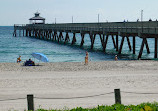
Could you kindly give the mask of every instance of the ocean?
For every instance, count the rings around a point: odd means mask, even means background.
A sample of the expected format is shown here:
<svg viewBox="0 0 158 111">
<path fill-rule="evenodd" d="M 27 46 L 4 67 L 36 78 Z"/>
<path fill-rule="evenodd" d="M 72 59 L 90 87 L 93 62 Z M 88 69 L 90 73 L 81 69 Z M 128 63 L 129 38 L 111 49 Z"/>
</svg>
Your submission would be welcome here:
<svg viewBox="0 0 158 111">
<path fill-rule="evenodd" d="M 14 28 L 13 26 L 0 26 L 0 63 L 7 62 L 15 63 L 20 54 L 22 61 L 28 60 L 30 58 L 34 60 L 39 62 L 38 60 L 34 59 L 31 55 L 32 53 L 37 52 L 45 54 L 48 58 L 50 63 L 51 62 L 83 62 L 84 60 L 86 51 L 90 52 L 89 53 L 89 61 L 113 61 L 115 56 L 117 53 L 113 47 L 113 43 L 111 38 L 109 38 L 107 46 L 106 52 L 103 52 L 99 36 L 97 34 L 96 39 L 94 44 L 94 48 L 92 51 L 90 48 L 90 43 L 91 45 L 90 39 L 88 35 L 85 36 L 85 42 L 82 48 L 80 46 L 81 37 L 79 33 L 76 36 L 77 41 L 75 45 L 72 46 L 70 42 L 68 43 L 66 44 L 43 40 L 42 39 L 38 39 L 31 37 L 18 37 L 20 36 L 14 37 L 12 36 Z M 136 55 L 132 55 L 132 51 L 130 52 L 127 44 L 127 40 L 125 38 L 125 42 L 123 46 L 122 54 L 117 56 L 119 60 L 136 60 L 139 52 L 142 40 L 143 39 L 141 39 L 137 37 L 136 40 Z M 147 54 L 147 52 L 145 48 L 143 53 L 142 58 L 147 59 L 153 59 L 154 57 L 154 39 L 148 39 L 149 46 L 151 54 Z M 72 34 L 70 34 L 70 41 L 72 40 Z M 121 41 L 121 37 L 119 37 L 119 45 Z M 130 40 L 132 41 L 132 37 Z M 132 44 L 132 42 L 131 41 L 131 46 Z"/>
</svg>

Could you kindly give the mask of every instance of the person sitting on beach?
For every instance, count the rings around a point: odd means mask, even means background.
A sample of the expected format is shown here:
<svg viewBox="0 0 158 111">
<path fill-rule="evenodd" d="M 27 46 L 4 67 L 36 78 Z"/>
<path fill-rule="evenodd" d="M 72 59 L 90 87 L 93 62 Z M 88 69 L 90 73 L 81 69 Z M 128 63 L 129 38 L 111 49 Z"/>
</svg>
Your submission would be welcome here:
<svg viewBox="0 0 158 111">
<path fill-rule="evenodd" d="M 17 57 L 17 63 L 20 63 L 21 61 L 21 57 L 20 55 L 18 59 Z"/>
<path fill-rule="evenodd" d="M 35 66 L 34 60 L 33 62 L 30 58 L 27 62 L 27 59 L 26 62 L 23 64 L 26 66 Z"/>
</svg>

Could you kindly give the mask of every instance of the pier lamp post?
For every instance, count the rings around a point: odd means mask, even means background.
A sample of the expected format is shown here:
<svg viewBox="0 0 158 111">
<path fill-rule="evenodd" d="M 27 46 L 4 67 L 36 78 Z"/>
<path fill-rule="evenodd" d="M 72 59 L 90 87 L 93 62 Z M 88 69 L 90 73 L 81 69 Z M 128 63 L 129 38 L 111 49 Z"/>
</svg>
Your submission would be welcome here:
<svg viewBox="0 0 158 111">
<path fill-rule="evenodd" d="M 141 10 L 141 17 L 142 29 L 142 33 L 143 31 L 143 10 Z"/>
<path fill-rule="evenodd" d="M 73 22 L 73 15 L 72 17 L 72 24 Z"/>
<path fill-rule="evenodd" d="M 143 10 L 141 10 L 141 23 L 143 20 Z"/>
<path fill-rule="evenodd" d="M 99 13 L 98 15 L 98 24 L 99 22 Z"/>
</svg>

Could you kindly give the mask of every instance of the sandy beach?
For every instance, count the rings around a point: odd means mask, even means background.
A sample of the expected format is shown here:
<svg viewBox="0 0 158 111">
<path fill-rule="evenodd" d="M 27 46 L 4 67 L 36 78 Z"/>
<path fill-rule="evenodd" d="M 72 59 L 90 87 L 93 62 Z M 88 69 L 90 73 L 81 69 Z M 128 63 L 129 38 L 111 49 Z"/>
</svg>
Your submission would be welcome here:
<svg viewBox="0 0 158 111">
<path fill-rule="evenodd" d="M 87 66 L 82 62 L 76 62 L 54 63 L 39 63 L 39 66 L 35 66 L 29 67 L 23 66 L 21 62 L 20 64 L 14 63 L 0 63 L 0 107 L 0 111 L 17 110 L 22 111 L 27 108 L 27 99 L 9 100 L 6 99 L 26 98 L 27 94 L 33 94 L 35 98 L 34 100 L 35 108 L 36 109 L 40 108 L 39 107 L 47 109 L 58 109 L 80 107 L 95 107 L 98 105 L 111 105 L 115 103 L 114 94 L 114 89 L 120 88 L 121 94 L 122 104 L 139 104 L 143 102 L 152 102 L 157 101 L 158 95 L 158 61 L 148 61 L 140 60 L 138 61 L 112 61 L 94 62 L 90 62 Z M 154 94 L 137 94 L 139 93 L 156 93 Z M 84 97 L 86 98 L 74 98 L 76 97 Z M 59 98 L 57 99 L 48 99 L 50 98 Z M 101 96 L 94 96 L 99 94 Z M 60 99 L 64 97 L 66 99 Z M 94 97 L 87 97 L 88 96 L 92 96 Z M 2 100 L 8 100 L 6 101 L 1 101 Z M 133 93 L 126 93 L 131 92 Z"/>
</svg>

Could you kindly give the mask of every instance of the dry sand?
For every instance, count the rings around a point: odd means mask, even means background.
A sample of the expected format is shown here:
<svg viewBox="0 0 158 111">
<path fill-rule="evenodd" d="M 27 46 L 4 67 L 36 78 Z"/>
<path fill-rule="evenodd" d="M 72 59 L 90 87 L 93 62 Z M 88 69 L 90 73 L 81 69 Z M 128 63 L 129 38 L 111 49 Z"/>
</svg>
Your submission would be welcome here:
<svg viewBox="0 0 158 111">
<path fill-rule="evenodd" d="M 52 108 L 55 109 L 62 109 L 65 107 L 69 108 L 80 107 L 94 107 L 98 105 L 110 105 L 115 103 L 114 94 L 109 92 L 115 92 L 113 90 L 120 87 L 121 93 L 122 104 L 139 104 L 143 102 L 151 102 L 158 101 L 158 61 L 141 61 L 113 61 L 95 62 L 91 62 L 87 65 L 81 62 L 75 63 L 42 63 L 38 66 L 26 67 L 21 64 L 13 63 L 0 63 L 0 100 L 12 99 L 21 98 L 26 98 L 27 94 L 32 94 L 36 97 L 34 100 L 35 105 L 35 109 L 40 107 L 48 109 Z M 0 101 L 0 111 L 6 111 L 15 109 L 21 111 L 27 108 L 27 100 L 25 99 L 16 100 Z M 73 98 L 71 97 L 83 97 L 88 96 L 99 95 L 100 94 L 105 94 L 105 95 L 91 97 L 85 98 Z M 126 92 L 149 93 L 157 93 L 157 94 L 146 94 L 124 93 Z M 72 98 L 72 99 L 41 99 L 43 98 Z M 107 95 L 106 93 L 111 93 Z"/>
</svg>

